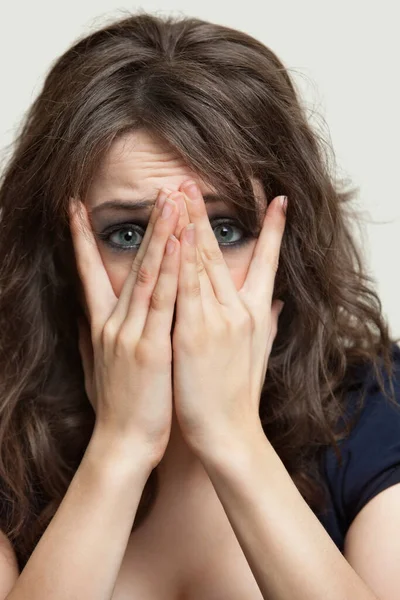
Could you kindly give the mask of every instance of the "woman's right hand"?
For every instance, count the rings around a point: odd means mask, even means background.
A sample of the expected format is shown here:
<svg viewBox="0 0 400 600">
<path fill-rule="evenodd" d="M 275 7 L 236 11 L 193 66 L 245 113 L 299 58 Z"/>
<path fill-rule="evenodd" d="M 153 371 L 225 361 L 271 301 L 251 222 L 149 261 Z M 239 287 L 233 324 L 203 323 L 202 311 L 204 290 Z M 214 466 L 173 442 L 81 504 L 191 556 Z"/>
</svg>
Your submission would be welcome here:
<svg viewBox="0 0 400 600">
<path fill-rule="evenodd" d="M 179 211 L 176 202 L 167 198 L 167 193 L 161 189 L 142 242 L 132 264 L 131 270 L 125 281 L 119 299 L 115 295 L 105 269 L 92 232 L 86 208 L 80 200 L 71 199 L 69 207 L 70 225 L 77 267 L 84 293 L 86 306 L 90 320 L 90 330 L 86 324 L 79 322 L 79 346 L 85 377 L 85 390 L 96 413 L 96 426 L 111 440 L 117 438 L 141 444 L 154 467 L 160 462 L 169 440 L 172 416 L 172 387 L 171 366 L 172 362 L 171 329 L 177 290 L 180 259 L 180 242 L 174 237 L 174 251 L 171 255 L 165 252 L 168 239 L 175 229 L 179 216 Z M 162 215 L 163 204 L 172 208 L 172 214 L 164 219 Z"/>
</svg>

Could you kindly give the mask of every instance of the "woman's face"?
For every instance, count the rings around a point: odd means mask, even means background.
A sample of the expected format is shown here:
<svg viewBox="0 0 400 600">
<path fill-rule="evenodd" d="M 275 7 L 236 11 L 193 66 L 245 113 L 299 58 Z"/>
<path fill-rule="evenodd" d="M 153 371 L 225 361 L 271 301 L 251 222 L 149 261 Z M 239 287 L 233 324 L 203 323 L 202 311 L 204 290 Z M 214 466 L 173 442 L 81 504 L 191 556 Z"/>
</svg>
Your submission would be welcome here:
<svg viewBox="0 0 400 600">
<path fill-rule="evenodd" d="M 115 294 L 119 297 L 125 280 L 129 273 L 131 264 L 144 235 L 151 212 L 152 206 L 141 208 L 134 207 L 142 199 L 152 199 L 154 204 L 160 188 L 165 187 L 176 191 L 185 180 L 194 179 L 199 185 L 203 195 L 216 191 L 206 186 L 194 172 L 189 169 L 175 152 L 163 142 L 140 130 L 126 135 L 115 141 L 91 185 L 85 204 L 89 213 L 98 248 Z M 251 237 L 246 239 L 246 232 L 235 219 L 237 214 L 234 206 L 226 206 L 221 200 L 206 204 L 210 222 L 221 249 L 235 285 L 238 290 L 244 282 L 251 259 L 256 239 Z M 265 206 L 265 196 L 261 185 L 257 180 L 253 180 L 253 188 L 258 200 Z M 130 206 L 126 208 L 116 208 L 101 206 L 110 200 L 127 202 Z M 187 224 L 180 219 L 175 234 L 179 239 L 180 230 Z M 105 233 L 109 234 L 108 241 L 97 237 Z"/>
</svg>

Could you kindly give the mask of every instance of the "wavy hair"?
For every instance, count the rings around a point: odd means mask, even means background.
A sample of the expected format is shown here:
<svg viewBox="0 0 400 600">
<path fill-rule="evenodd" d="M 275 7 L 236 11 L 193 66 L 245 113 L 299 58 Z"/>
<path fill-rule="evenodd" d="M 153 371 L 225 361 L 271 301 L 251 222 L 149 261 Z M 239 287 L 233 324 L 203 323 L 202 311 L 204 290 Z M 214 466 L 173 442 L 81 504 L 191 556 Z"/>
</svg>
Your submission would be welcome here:
<svg viewBox="0 0 400 600">
<path fill-rule="evenodd" d="M 178 152 L 188 166 L 217 190 L 223 201 L 236 204 L 243 224 L 256 232 L 258 224 L 251 177 L 260 179 L 268 201 L 283 193 L 290 199 L 274 294 L 285 301 L 262 392 L 259 414 L 265 431 L 304 499 L 314 511 L 324 508 L 326 495 L 318 467 L 322 451 L 331 445 L 340 453 L 337 443 L 350 429 L 337 430 L 336 424 L 345 411 L 347 394 L 359 365 L 371 361 L 380 383 L 381 360 L 391 375 L 391 338 L 370 278 L 364 272 L 361 258 L 350 231 L 350 213 L 345 205 L 356 195 L 336 179 L 329 144 L 312 129 L 287 69 L 270 49 L 246 33 L 195 18 L 162 17 L 141 12 L 127 15 L 76 41 L 51 67 L 41 91 L 26 114 L 1 180 L 0 197 L 0 445 L 1 527 L 12 543 L 22 570 L 62 500 L 87 447 L 95 422 L 95 413 L 85 393 L 83 369 L 78 347 L 77 318 L 86 318 L 80 299 L 80 286 L 69 228 L 68 203 L 70 195 L 84 199 L 92 178 L 112 143 L 121 135 L 141 128 L 164 139 Z M 156 467 L 146 483 L 133 527 L 137 528 L 148 515 L 158 490 Z"/>
</svg>

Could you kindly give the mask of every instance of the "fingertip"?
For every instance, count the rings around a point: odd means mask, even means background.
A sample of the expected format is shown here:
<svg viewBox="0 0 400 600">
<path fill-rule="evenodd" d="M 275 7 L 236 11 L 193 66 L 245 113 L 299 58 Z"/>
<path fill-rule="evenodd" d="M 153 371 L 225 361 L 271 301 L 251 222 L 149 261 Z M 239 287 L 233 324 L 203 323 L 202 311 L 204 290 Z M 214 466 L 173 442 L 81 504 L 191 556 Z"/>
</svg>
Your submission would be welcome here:
<svg viewBox="0 0 400 600">
<path fill-rule="evenodd" d="M 70 217 L 74 217 L 75 214 L 78 208 L 76 199 L 72 197 L 70 197 L 68 203 L 68 210 Z"/>
<path fill-rule="evenodd" d="M 194 223 L 190 223 L 185 227 L 184 232 L 184 239 L 186 243 L 187 244 L 191 247 L 194 247 L 195 243 L 195 227 Z"/>
<path fill-rule="evenodd" d="M 275 315 L 276 320 L 278 320 L 281 313 L 283 309 L 285 303 L 281 300 L 279 299 L 275 299 L 273 303 L 271 308 L 271 312 Z"/>
<path fill-rule="evenodd" d="M 176 252 L 178 239 L 172 234 L 171 233 L 168 239 L 166 244 L 165 255 L 170 256 Z"/>
<path fill-rule="evenodd" d="M 286 195 L 282 195 L 278 197 L 278 202 L 281 210 L 284 215 L 285 216 L 286 216 L 287 206 L 288 199 Z"/>
<path fill-rule="evenodd" d="M 72 220 L 84 224 L 86 223 L 86 214 L 83 203 L 79 199 L 71 198 L 69 204 L 69 213 Z"/>
<path fill-rule="evenodd" d="M 156 209 L 160 211 L 162 208 L 168 196 L 174 191 L 169 188 L 164 186 L 159 190 L 159 192 L 158 197 L 155 206 Z"/>
</svg>

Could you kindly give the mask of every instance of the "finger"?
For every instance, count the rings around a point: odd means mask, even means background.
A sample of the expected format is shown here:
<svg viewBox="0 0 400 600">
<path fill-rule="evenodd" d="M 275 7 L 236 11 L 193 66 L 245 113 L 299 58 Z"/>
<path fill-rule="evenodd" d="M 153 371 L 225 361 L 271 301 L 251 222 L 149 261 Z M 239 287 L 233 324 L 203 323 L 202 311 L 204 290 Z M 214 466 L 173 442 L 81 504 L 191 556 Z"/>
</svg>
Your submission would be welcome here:
<svg viewBox="0 0 400 600">
<path fill-rule="evenodd" d="M 169 188 L 163 187 L 160 190 L 155 204 L 151 213 L 149 221 L 142 241 L 134 259 L 131 265 L 131 269 L 125 281 L 113 314 L 114 319 L 121 324 L 124 320 L 128 312 L 131 301 L 132 293 L 136 280 L 138 269 L 142 262 L 148 248 L 153 232 L 154 227 L 166 199 L 170 192 Z"/>
<path fill-rule="evenodd" d="M 214 289 L 212 285 L 207 272 L 201 258 L 198 248 L 196 248 L 196 259 L 197 257 L 196 266 L 200 284 L 201 294 L 202 301 L 204 310 L 212 310 L 219 306 L 220 304 L 215 294 Z"/>
<path fill-rule="evenodd" d="M 284 232 L 286 220 L 286 213 L 282 203 L 285 196 L 277 196 L 270 204 L 266 212 L 263 223 L 262 229 L 256 244 L 245 281 L 238 295 L 246 293 L 246 297 L 264 301 L 271 305 L 273 294 L 275 278 L 278 267 L 281 244 Z"/>
<path fill-rule="evenodd" d="M 216 301 L 215 293 L 203 264 L 202 263 L 198 249 L 196 247 L 197 263 L 197 269 L 199 277 L 203 306 L 204 309 L 210 302 L 213 306 Z M 180 211 L 180 215 L 177 226 L 174 233 L 178 239 L 183 234 L 184 230 L 190 222 L 186 204 L 185 194 L 181 193 L 177 194 L 175 193 L 170 197 L 176 200 Z"/>
<path fill-rule="evenodd" d="M 284 304 L 283 300 L 277 299 L 272 303 L 271 312 L 271 336 L 272 342 L 275 338 L 278 330 L 278 325 L 279 317 L 283 308 Z"/>
<path fill-rule="evenodd" d="M 267 333 L 268 337 L 267 342 L 266 352 L 262 368 L 261 375 L 258 371 L 257 368 L 253 369 L 252 376 L 258 387 L 260 381 L 264 381 L 268 366 L 270 354 L 277 334 L 278 328 L 278 324 L 279 316 L 282 311 L 284 305 L 283 301 L 277 299 L 273 302 L 271 307 L 270 328 L 269 332 Z M 262 337 L 265 343 L 265 333 L 262 332 Z M 258 345 L 255 337 L 254 341 Z"/>
<path fill-rule="evenodd" d="M 179 210 L 179 217 L 174 233 L 173 231 L 174 235 L 178 240 L 183 230 L 190 222 L 190 221 L 186 206 L 186 202 L 183 194 L 179 192 L 173 192 L 170 197 L 177 203 Z"/>
<path fill-rule="evenodd" d="M 169 237 L 175 229 L 178 216 L 177 204 L 168 197 L 164 204 L 163 210 L 161 214 L 154 225 L 152 236 L 148 246 L 147 251 L 138 270 L 136 281 L 132 293 L 131 300 L 123 325 L 135 339 L 138 339 L 142 334 L 148 315 L 152 297 L 158 280 L 167 242 Z M 169 215 L 164 211 L 170 209 Z"/>
<path fill-rule="evenodd" d="M 196 242 L 200 257 L 214 291 L 214 295 L 220 303 L 226 306 L 236 306 L 240 303 L 237 295 L 237 291 L 229 270 L 210 224 L 206 208 L 203 197 L 197 184 L 190 184 L 186 182 L 180 188 L 184 192 L 190 221 L 196 225 Z"/>
<path fill-rule="evenodd" d="M 101 332 L 117 301 L 98 249 L 90 224 L 86 207 L 80 200 L 71 198 L 69 205 L 70 227 L 77 268 L 81 282 L 89 315 L 93 336 Z"/>
<path fill-rule="evenodd" d="M 165 339 L 170 336 L 175 305 L 177 294 L 180 259 L 180 242 L 174 235 L 170 235 L 166 245 L 164 254 L 157 283 L 153 292 L 146 322 L 143 330 L 142 337 L 153 341 L 158 338 Z"/>
<path fill-rule="evenodd" d="M 196 238 L 195 225 L 191 222 L 181 234 L 180 263 L 176 309 L 177 311 L 177 319 L 192 325 L 202 329 L 204 321 L 204 317 L 200 282 L 198 270 L 198 263 L 196 251 Z"/>
<path fill-rule="evenodd" d="M 91 338 L 90 330 L 86 321 L 83 317 L 78 317 L 78 344 L 79 352 L 81 357 L 84 376 L 85 390 L 89 400 L 93 406 L 92 391 L 92 386 L 94 362 L 93 349 Z"/>
</svg>

